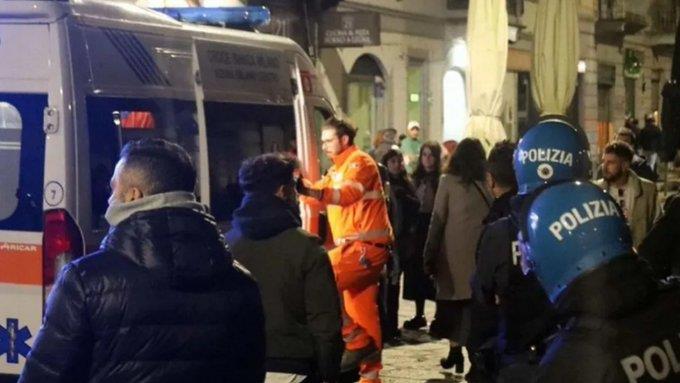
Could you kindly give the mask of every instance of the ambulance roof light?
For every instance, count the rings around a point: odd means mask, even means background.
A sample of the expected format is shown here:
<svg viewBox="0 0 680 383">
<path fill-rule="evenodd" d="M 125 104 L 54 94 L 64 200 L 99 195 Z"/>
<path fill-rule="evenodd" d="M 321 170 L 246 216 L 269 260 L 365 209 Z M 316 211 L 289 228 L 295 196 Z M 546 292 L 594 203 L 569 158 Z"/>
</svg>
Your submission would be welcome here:
<svg viewBox="0 0 680 383">
<path fill-rule="evenodd" d="M 242 7 L 220 7 L 216 8 L 200 7 L 155 8 L 152 9 L 165 14 L 179 21 L 197 24 L 210 25 L 216 25 L 241 29 L 251 28 L 250 29 L 268 24 L 272 18 L 270 12 L 265 6 L 246 6 Z"/>
</svg>

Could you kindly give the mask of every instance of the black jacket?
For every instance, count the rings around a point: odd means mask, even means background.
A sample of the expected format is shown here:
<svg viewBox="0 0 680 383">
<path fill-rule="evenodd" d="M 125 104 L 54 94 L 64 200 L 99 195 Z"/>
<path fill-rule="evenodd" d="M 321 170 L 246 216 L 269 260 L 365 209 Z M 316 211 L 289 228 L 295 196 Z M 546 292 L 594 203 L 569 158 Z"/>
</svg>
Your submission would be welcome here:
<svg viewBox="0 0 680 383">
<path fill-rule="evenodd" d="M 638 254 L 649 262 L 652 267 L 655 274 L 658 278 L 664 278 L 672 274 L 680 274 L 680 243 L 677 238 L 680 238 L 680 195 L 676 194 L 668 198 L 664 206 L 664 213 L 653 226 L 650 231 L 638 247 Z"/>
<path fill-rule="evenodd" d="M 412 184 L 407 178 L 400 176 L 396 177 L 390 174 L 389 177 L 389 183 L 390 197 L 388 206 L 389 210 L 389 216 L 392 226 L 395 238 L 395 245 L 400 261 L 410 258 L 411 254 L 414 250 L 413 245 L 413 239 L 418 212 L 419 202 Z"/>
<path fill-rule="evenodd" d="M 510 191 L 503 194 L 494 200 L 490 208 L 488 213 L 483 222 L 486 225 L 490 224 L 502 218 L 509 216 L 511 213 L 511 200 L 516 193 L 514 189 Z"/>
<path fill-rule="evenodd" d="M 505 217 L 488 224 L 480 240 L 477 255 L 477 268 L 473 285 L 476 299 L 491 305 L 498 296 L 499 302 L 499 316 L 498 345 L 499 351 L 508 354 L 515 354 L 527 351 L 528 347 L 538 343 L 554 330 L 554 316 L 547 296 L 533 274 L 524 275 L 521 269 L 519 252 L 516 241 L 518 230 L 510 217 Z"/>
<path fill-rule="evenodd" d="M 37 337 L 19 382 L 42 383 L 119 382 L 262 382 L 264 378 L 264 320 L 259 292 L 255 283 L 246 273 L 233 265 L 230 256 L 211 216 L 186 208 L 164 208 L 135 213 L 110 231 L 97 252 L 68 264 L 63 270 L 49 298 L 43 325 Z"/>
<path fill-rule="evenodd" d="M 639 156 L 635 155 L 631 163 L 630 167 L 639 177 L 644 178 L 653 182 L 657 181 L 659 176 L 647 163 L 645 159 Z"/>
<path fill-rule="evenodd" d="M 341 336 L 341 319 L 339 298 L 329 258 L 324 249 L 320 246 L 318 238 L 300 229 L 300 221 L 289 204 L 273 195 L 247 194 L 240 208 L 234 211 L 233 228 L 226 236 L 235 258 L 249 269 L 260 286 L 265 309 L 267 341 L 267 371 L 313 375 L 317 374 L 326 381 L 334 381 L 339 373 L 340 361 L 344 347 Z"/>
<path fill-rule="evenodd" d="M 479 252 L 482 239 L 490 224 L 510 214 L 511 210 L 510 199 L 516 194 L 516 190 L 511 190 L 494 199 L 487 215 L 483 220 L 484 230 L 477 244 L 476 255 L 476 265 L 475 272 L 471 279 L 471 286 L 474 298 L 471 307 L 471 323 L 470 334 L 466 345 L 467 349 L 473 353 L 477 353 L 479 351 L 491 349 L 498 337 L 499 323 L 499 312 L 492 292 L 491 299 L 486 299 L 483 295 L 480 288 L 479 271 Z"/>
<path fill-rule="evenodd" d="M 662 133 L 659 127 L 654 124 L 646 124 L 640 132 L 638 139 L 638 143 L 643 150 L 650 151 L 658 151 L 662 149 Z"/>
<path fill-rule="evenodd" d="M 542 361 L 536 381 L 550 383 L 582 382 L 586 383 L 671 382 L 680 382 L 680 337 L 680 290 L 676 287 L 660 289 L 647 270 L 644 262 L 633 256 L 626 256 L 613 261 L 581 277 L 572 283 L 556 303 L 559 314 L 567 319 L 566 325 L 552 343 Z"/>
</svg>

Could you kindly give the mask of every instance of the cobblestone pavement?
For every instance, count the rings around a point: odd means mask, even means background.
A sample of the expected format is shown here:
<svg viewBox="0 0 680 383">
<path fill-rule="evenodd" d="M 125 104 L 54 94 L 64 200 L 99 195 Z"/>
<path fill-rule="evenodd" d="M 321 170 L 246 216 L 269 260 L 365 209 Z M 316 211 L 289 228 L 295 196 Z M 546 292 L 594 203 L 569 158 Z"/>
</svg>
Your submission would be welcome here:
<svg viewBox="0 0 680 383">
<path fill-rule="evenodd" d="M 403 345 L 393 346 L 387 346 L 383 351 L 383 364 L 384 368 L 381 373 L 381 379 L 383 383 L 433 383 L 456 382 L 465 382 L 463 376 L 454 374 L 452 370 L 444 370 L 439 364 L 439 360 L 448 353 L 448 341 L 434 340 L 427 335 L 426 331 L 416 331 L 402 330 L 402 337 L 405 341 Z M 414 316 L 415 309 L 413 302 L 400 300 L 399 320 L 400 324 Z M 434 303 L 427 301 L 425 310 L 428 323 L 434 318 Z M 466 358 L 465 372 L 470 368 Z"/>
</svg>

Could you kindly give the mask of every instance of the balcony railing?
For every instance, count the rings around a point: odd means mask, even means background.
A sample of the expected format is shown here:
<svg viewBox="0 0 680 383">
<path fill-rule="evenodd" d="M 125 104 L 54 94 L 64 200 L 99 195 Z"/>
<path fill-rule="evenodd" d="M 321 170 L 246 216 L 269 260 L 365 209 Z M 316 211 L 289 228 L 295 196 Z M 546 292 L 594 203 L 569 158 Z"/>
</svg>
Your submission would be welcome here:
<svg viewBox="0 0 680 383">
<path fill-rule="evenodd" d="M 634 34 L 648 27 L 646 15 L 646 6 L 641 6 L 640 0 L 599 0 L 598 5 L 598 19 L 596 23 L 596 42 L 611 45 L 621 46 L 625 35 Z"/>
<path fill-rule="evenodd" d="M 650 17 L 651 21 L 650 36 L 650 42 L 655 55 L 668 56 L 672 56 L 674 50 L 676 29 L 678 24 L 679 4 L 674 0 L 656 0 L 650 7 Z"/>
<path fill-rule="evenodd" d="M 652 8 L 650 6 L 651 27 L 650 32 L 654 34 L 675 34 L 678 18 L 678 6 L 673 0 L 668 0 L 666 1 L 657 1 Z"/>
<path fill-rule="evenodd" d="M 626 11 L 625 2 L 618 0 L 599 0 L 599 19 L 604 20 L 613 20 L 624 19 Z"/>
<path fill-rule="evenodd" d="M 524 13 L 524 0 L 507 0 L 507 12 L 510 17 L 521 18 Z M 468 10 L 469 6 L 469 0 L 447 0 L 447 9 L 452 10 Z"/>
</svg>

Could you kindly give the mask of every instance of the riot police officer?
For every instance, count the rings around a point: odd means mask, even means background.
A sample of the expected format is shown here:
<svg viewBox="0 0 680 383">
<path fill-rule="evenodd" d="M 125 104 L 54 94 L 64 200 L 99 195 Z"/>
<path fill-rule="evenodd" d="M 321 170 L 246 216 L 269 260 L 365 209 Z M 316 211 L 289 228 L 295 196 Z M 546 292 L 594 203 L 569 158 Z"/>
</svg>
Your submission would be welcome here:
<svg viewBox="0 0 680 383">
<path fill-rule="evenodd" d="M 607 193 L 588 182 L 569 181 L 540 188 L 524 201 L 520 217 L 520 245 L 523 269 L 533 271 L 565 324 L 550 345 L 542 360 L 535 381 L 555 383 L 566 382 L 680 382 L 680 290 L 675 286 L 659 286 L 647 264 L 633 252 L 630 233 L 619 206 Z"/>
<path fill-rule="evenodd" d="M 520 269 L 516 220 L 510 215 L 487 225 L 478 245 L 477 258 L 477 270 L 473 284 L 476 298 L 485 304 L 497 304 L 499 308 L 498 336 L 496 344 L 498 379 L 504 382 L 525 382 L 528 374 L 535 370 L 540 355 L 542 340 L 556 328 L 552 309 L 544 292 L 532 274 L 525 276 Z M 513 198 L 513 205 L 520 207 L 522 200 L 534 190 L 550 182 L 574 179 L 588 179 L 590 172 L 590 164 L 587 141 L 581 132 L 566 122 L 558 119 L 547 119 L 531 128 L 520 141 L 514 155 L 513 163 L 519 194 Z M 477 377 L 471 376 L 469 381 L 484 381 L 484 376 Z"/>
</svg>

